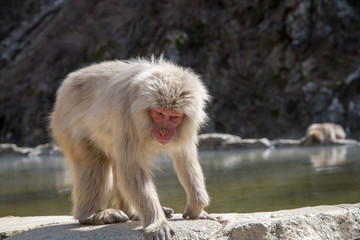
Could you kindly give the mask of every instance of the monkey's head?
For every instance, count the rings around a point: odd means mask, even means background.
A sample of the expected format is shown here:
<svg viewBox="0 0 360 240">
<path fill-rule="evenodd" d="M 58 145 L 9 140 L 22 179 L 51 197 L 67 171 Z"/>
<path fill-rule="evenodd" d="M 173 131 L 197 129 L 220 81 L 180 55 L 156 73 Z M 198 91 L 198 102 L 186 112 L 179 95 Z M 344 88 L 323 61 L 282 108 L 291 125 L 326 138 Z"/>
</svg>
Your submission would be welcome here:
<svg viewBox="0 0 360 240">
<path fill-rule="evenodd" d="M 308 132 L 309 142 L 312 144 L 320 144 L 324 142 L 324 137 L 323 133 L 319 130 L 315 130 L 317 129 L 313 130 L 312 130 Z"/>
<path fill-rule="evenodd" d="M 161 149 L 177 147 L 181 147 L 188 142 L 197 142 L 197 134 L 200 128 L 207 120 L 207 116 L 204 110 L 206 104 L 210 98 L 205 87 L 199 77 L 192 71 L 160 59 L 152 63 L 149 68 L 136 77 L 137 93 L 134 101 L 132 104 L 132 113 L 136 123 L 137 132 L 139 137 L 146 135 L 148 138 L 152 138 L 158 145 L 160 142 Z M 142 121 L 139 119 L 147 119 L 147 121 Z"/>
</svg>

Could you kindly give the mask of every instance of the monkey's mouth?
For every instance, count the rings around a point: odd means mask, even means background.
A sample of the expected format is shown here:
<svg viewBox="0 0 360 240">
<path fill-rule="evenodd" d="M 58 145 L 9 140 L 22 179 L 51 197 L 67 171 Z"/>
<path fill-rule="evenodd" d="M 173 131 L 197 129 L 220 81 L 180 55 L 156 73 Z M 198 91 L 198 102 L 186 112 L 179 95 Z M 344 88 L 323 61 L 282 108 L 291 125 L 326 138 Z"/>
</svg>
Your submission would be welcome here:
<svg viewBox="0 0 360 240">
<path fill-rule="evenodd" d="M 164 145 L 170 142 L 170 139 L 162 139 L 156 138 L 156 139 L 160 144 Z"/>
<path fill-rule="evenodd" d="M 160 128 L 161 129 L 154 129 L 153 131 L 153 135 L 158 142 L 163 145 L 164 145 L 170 142 L 172 139 L 174 135 L 174 132 L 172 130 Z"/>
</svg>

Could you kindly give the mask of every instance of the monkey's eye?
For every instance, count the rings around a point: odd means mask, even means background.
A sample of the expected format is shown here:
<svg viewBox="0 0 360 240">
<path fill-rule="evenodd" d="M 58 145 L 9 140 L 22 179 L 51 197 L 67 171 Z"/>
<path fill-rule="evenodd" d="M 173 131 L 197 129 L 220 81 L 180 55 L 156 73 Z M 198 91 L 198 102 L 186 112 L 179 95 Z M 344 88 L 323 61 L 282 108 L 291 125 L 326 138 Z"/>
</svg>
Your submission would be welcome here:
<svg viewBox="0 0 360 240">
<path fill-rule="evenodd" d="M 176 124 L 180 123 L 182 119 L 183 116 L 179 116 L 173 115 L 174 116 L 170 116 L 169 119 L 170 121 Z"/>
<path fill-rule="evenodd" d="M 165 118 L 165 114 L 163 112 L 155 110 L 156 109 L 152 109 L 151 112 L 151 114 L 153 118 L 158 120 L 163 119 Z"/>
</svg>

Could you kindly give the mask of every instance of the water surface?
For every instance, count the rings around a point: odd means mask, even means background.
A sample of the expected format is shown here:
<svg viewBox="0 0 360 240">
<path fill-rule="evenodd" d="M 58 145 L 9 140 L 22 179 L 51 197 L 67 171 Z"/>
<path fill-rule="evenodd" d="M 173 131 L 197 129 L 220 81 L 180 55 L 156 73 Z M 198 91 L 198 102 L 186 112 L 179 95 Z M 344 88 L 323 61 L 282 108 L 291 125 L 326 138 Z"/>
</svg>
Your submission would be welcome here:
<svg viewBox="0 0 360 240">
<path fill-rule="evenodd" d="M 208 151 L 200 152 L 200 161 L 203 168 L 209 194 L 211 198 L 211 205 L 207 208 L 207 212 L 246 212 L 269 211 L 327 204 L 354 203 L 360 202 L 360 147 L 310 147 L 308 148 L 265 149 L 226 151 Z M 62 156 L 28 157 L 15 157 L 2 155 L 0 159 L 0 217 L 10 215 L 19 216 L 52 215 L 71 214 L 71 202 L 70 198 L 71 186 L 70 175 Z M 162 205 L 173 208 L 177 212 L 183 212 L 186 202 L 186 194 L 179 183 L 172 166 L 171 159 L 167 157 L 161 157 L 157 162 L 158 168 L 155 172 L 155 180 Z"/>
</svg>

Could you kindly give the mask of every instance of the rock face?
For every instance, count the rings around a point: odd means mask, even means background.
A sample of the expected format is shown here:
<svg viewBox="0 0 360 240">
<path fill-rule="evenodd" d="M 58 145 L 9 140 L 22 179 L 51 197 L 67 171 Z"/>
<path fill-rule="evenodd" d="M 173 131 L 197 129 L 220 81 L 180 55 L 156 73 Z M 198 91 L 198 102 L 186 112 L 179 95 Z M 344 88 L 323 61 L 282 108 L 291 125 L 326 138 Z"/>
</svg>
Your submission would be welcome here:
<svg viewBox="0 0 360 240">
<path fill-rule="evenodd" d="M 337 0 L 318 1 L 310 0 L 220 1 L 194 1 L 94 0 L 43 0 L 35 1 L 3 0 L 0 12 L 0 141 L 32 146 L 49 142 L 49 136 L 46 129 L 48 116 L 54 103 L 56 89 L 68 73 L 80 67 L 103 60 L 163 54 L 168 58 L 182 65 L 194 68 L 202 77 L 209 88 L 214 100 L 209 108 L 211 121 L 205 132 L 221 132 L 232 133 L 245 138 L 259 138 L 266 135 L 270 138 L 300 138 L 308 125 L 314 122 L 335 122 L 342 125 L 350 138 L 360 139 L 360 111 L 359 56 L 360 48 L 359 1 Z"/>
<path fill-rule="evenodd" d="M 300 239 L 323 240 L 348 239 L 356 239 L 360 238 L 360 204 L 347 205 L 327 206 L 309 207 L 291 210 L 285 210 L 273 212 L 242 214 L 211 214 L 217 221 L 207 220 L 183 220 L 180 214 L 175 214 L 170 224 L 176 233 L 173 239 L 225 239 L 229 240 L 233 239 L 256 240 Z M 47 216 L 45 217 L 8 217 L 0 218 L 0 235 L 1 239 L 7 238 L 15 240 L 30 239 L 47 239 L 51 240 L 62 239 L 143 239 L 143 234 L 139 222 L 130 222 L 119 224 L 92 226 L 81 226 L 69 216 Z"/>
</svg>

